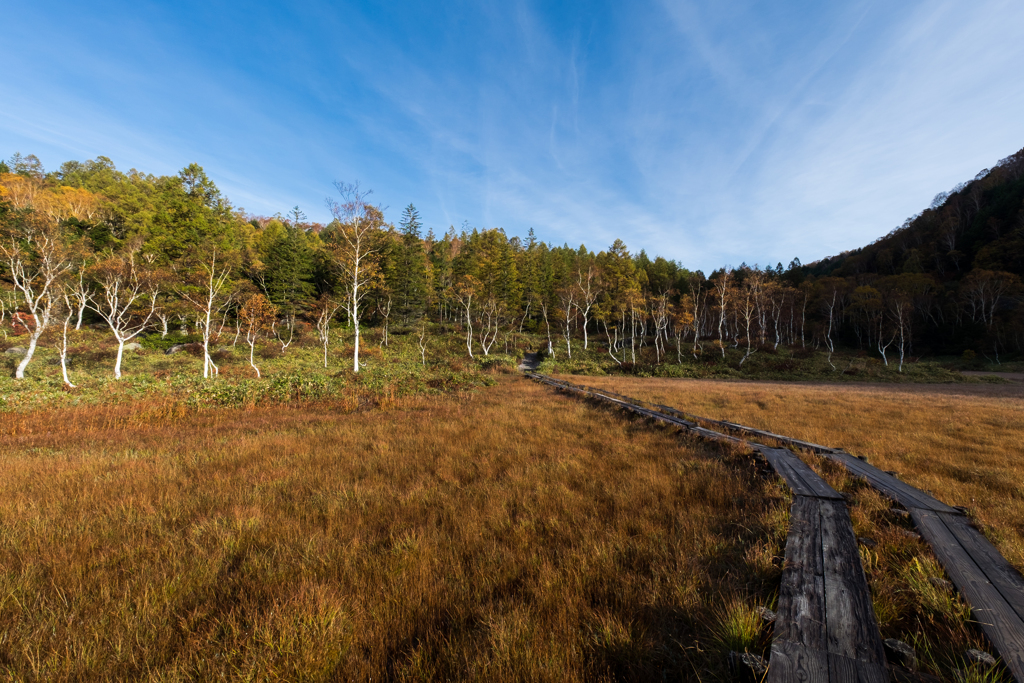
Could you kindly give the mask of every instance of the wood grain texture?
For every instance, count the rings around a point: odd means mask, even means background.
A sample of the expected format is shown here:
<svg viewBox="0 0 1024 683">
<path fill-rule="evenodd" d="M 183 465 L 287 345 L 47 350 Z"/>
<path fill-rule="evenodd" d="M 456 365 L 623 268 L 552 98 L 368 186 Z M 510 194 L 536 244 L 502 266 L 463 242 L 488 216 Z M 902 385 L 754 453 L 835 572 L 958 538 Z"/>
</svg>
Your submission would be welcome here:
<svg viewBox="0 0 1024 683">
<path fill-rule="evenodd" d="M 781 581 L 774 635 L 775 641 L 786 641 L 824 651 L 827 644 L 825 625 L 825 591 L 822 565 L 820 516 L 817 499 L 797 496 L 791 507 L 790 527 L 787 536 L 784 567 Z"/>
<path fill-rule="evenodd" d="M 780 477 L 784 479 L 794 495 L 815 497 L 836 500 L 842 500 L 842 496 L 837 492 L 805 463 L 789 450 L 760 446 L 755 449 L 762 454 Z"/>
<path fill-rule="evenodd" d="M 1024 620 L 1024 578 L 978 530 L 974 528 L 964 516 L 957 514 L 938 513 L 938 516 L 967 553 L 972 557 L 985 574 L 987 578 L 1000 593 L 1020 619 Z"/>
<path fill-rule="evenodd" d="M 987 577 L 985 568 L 973 557 L 945 523 L 946 516 L 931 510 L 912 508 L 910 512 L 916 526 L 931 547 L 953 583 L 971 607 L 974 618 L 1017 681 L 1024 681 L 1024 622 L 993 582 Z"/>
<path fill-rule="evenodd" d="M 829 680 L 829 665 L 827 653 L 788 641 L 781 641 L 777 639 L 772 643 L 769 669 L 765 679 L 767 683 L 790 683 L 796 681 L 816 682 Z"/>
<path fill-rule="evenodd" d="M 861 563 L 859 551 L 846 504 L 842 502 L 821 500 L 819 504 L 821 527 L 822 564 L 825 581 L 826 620 L 829 652 L 855 660 L 884 665 L 886 660 L 883 645 L 873 607 L 870 590 Z"/>
<path fill-rule="evenodd" d="M 886 661 L 866 579 L 862 567 L 847 508 L 844 501 L 797 495 L 791 508 L 791 518 L 768 677 L 768 681 L 849 681 L 880 682 L 888 680 Z"/>
<path fill-rule="evenodd" d="M 844 465 L 851 474 L 866 479 L 870 485 L 888 497 L 908 508 L 912 507 L 950 513 L 958 514 L 957 510 L 939 501 L 930 495 L 845 452 L 839 451 L 832 451 L 824 456 Z"/>
<path fill-rule="evenodd" d="M 853 659 L 832 653 L 827 654 L 830 683 L 888 683 L 890 679 L 887 667 L 882 663 L 865 662 L 857 659 Z"/>
</svg>

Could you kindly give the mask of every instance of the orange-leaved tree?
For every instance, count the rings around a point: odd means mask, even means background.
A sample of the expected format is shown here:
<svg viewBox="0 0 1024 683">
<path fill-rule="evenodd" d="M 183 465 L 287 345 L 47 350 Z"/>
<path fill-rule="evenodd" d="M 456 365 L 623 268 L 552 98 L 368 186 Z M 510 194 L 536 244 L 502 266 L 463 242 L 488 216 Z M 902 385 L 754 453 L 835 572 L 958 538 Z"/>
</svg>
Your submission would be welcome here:
<svg viewBox="0 0 1024 683">
<path fill-rule="evenodd" d="M 259 369 L 254 362 L 254 350 L 255 344 L 260 337 L 269 335 L 272 325 L 276 319 L 277 309 L 263 294 L 254 294 L 246 300 L 239 312 L 239 318 L 242 326 L 246 332 L 246 340 L 250 348 L 250 364 L 259 378 L 261 374 Z"/>
</svg>

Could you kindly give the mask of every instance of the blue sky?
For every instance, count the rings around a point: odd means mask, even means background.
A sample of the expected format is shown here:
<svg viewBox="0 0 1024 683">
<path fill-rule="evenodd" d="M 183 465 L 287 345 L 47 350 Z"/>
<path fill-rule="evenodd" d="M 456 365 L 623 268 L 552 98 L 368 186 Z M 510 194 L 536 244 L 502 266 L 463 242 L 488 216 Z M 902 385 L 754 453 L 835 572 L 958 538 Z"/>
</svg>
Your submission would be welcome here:
<svg viewBox="0 0 1024 683">
<path fill-rule="evenodd" d="M 466 222 L 522 235 L 532 226 L 542 240 L 601 250 L 619 236 L 630 246 L 707 271 L 724 264 L 808 261 L 864 245 L 928 205 L 935 195 L 1024 146 L 1024 4 L 1018 0 L 797 2 L 792 0 L 719 2 L 393 2 L 389 3 L 61 2 L 39 0 L 6 6 L 2 34 L 6 65 L 0 72 L 0 155 L 35 153 L 49 170 L 68 160 L 107 155 L 120 167 L 167 175 L 196 160 L 235 203 L 259 215 L 285 212 L 297 203 L 312 219 L 327 220 L 324 204 L 335 180 L 360 181 L 395 221 L 411 201 L 437 234 Z"/>
</svg>

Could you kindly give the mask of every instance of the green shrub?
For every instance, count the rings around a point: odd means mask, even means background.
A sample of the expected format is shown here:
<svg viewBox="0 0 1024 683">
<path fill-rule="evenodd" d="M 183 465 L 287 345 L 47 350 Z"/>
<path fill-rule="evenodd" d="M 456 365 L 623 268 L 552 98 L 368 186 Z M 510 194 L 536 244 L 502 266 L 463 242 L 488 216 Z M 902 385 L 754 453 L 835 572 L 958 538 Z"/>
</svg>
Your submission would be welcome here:
<svg viewBox="0 0 1024 683">
<path fill-rule="evenodd" d="M 181 344 L 198 343 L 202 343 L 202 337 L 199 335 L 186 335 L 179 332 L 172 332 L 163 338 L 159 332 L 138 337 L 138 342 L 142 345 L 144 349 L 165 352 L 173 346 Z"/>
</svg>

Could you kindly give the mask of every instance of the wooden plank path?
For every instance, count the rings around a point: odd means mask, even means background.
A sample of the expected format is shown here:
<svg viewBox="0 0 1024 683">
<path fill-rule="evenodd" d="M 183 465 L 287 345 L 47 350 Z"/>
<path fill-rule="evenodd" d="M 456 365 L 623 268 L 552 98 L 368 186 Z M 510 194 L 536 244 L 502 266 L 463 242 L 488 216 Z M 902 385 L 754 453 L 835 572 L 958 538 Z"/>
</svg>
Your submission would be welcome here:
<svg viewBox="0 0 1024 683">
<path fill-rule="evenodd" d="M 751 437 L 771 440 L 811 451 L 841 464 L 853 475 L 861 478 L 884 495 L 907 509 L 916 528 L 933 552 L 962 596 L 971 607 L 973 617 L 1016 680 L 1024 683 L 1024 578 L 969 521 L 961 509 L 957 509 L 844 451 L 786 437 L 732 423 L 695 418 L 700 422 L 715 422 L 735 433 Z M 682 415 L 679 411 L 669 408 L 666 413 Z"/>
<path fill-rule="evenodd" d="M 800 495 L 794 497 L 786 546 L 786 561 L 783 572 L 767 678 L 768 682 L 815 681 L 886 683 L 889 678 L 882 641 L 873 610 L 871 595 L 862 567 L 846 504 L 836 493 L 838 500 Z"/>
<path fill-rule="evenodd" d="M 845 500 L 805 463 L 788 450 L 755 446 L 787 484 L 794 494 L 789 528 L 767 681 L 780 683 L 791 681 L 852 681 L 883 683 L 889 680 L 884 651 L 857 545 Z"/>
<path fill-rule="evenodd" d="M 767 678 L 770 683 L 801 681 L 884 683 L 889 680 L 883 646 L 845 499 L 790 450 L 754 444 L 746 444 L 766 460 L 787 484 L 794 494 Z M 670 415 L 645 408 L 628 398 L 531 373 L 532 378 L 562 391 L 597 398 L 633 413 L 675 426 L 688 433 L 707 439 L 736 444 L 746 443 L 734 437 L 704 428 L 680 415 Z"/>
<path fill-rule="evenodd" d="M 970 606 L 973 617 L 1001 657 L 1006 666 L 1018 682 L 1024 681 L 1024 581 L 1021 576 L 980 532 L 969 524 L 968 518 L 957 511 L 951 513 L 922 508 L 908 507 L 911 517 L 920 534 L 929 544 L 953 583 Z"/>
<path fill-rule="evenodd" d="M 711 425 L 748 438 L 767 440 L 816 453 L 844 465 L 852 475 L 863 479 L 884 495 L 907 509 L 917 530 L 928 544 L 958 590 L 971 607 L 972 615 L 1018 683 L 1024 683 L 1024 578 L 970 522 L 961 510 L 953 507 L 844 451 L 729 422 L 690 415 L 667 406 L 651 404 L 607 391 L 619 401 L 652 406 L 656 411 L 693 425 Z M 599 394 L 606 392 L 587 388 L 591 392 Z"/>
</svg>

